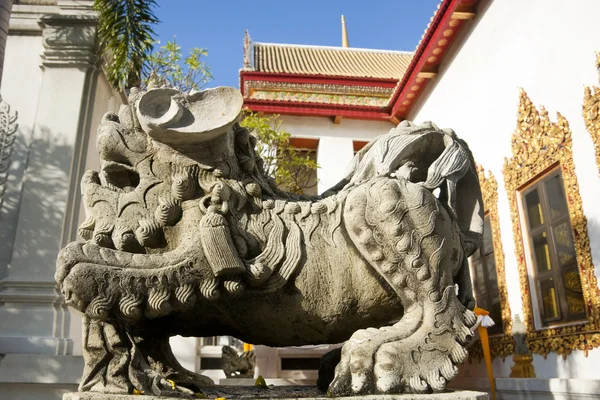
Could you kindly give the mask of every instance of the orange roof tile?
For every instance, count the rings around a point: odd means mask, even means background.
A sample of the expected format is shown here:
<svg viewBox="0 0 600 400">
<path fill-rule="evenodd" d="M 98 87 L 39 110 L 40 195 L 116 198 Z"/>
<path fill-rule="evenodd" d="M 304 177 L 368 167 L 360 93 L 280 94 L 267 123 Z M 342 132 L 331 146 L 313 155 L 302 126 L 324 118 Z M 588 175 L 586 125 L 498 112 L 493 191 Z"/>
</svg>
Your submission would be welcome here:
<svg viewBox="0 0 600 400">
<path fill-rule="evenodd" d="M 258 43 L 254 42 L 254 70 L 263 72 L 352 77 L 390 79 L 400 79 L 406 70 L 414 54 L 406 52 L 335 47 Z"/>
</svg>

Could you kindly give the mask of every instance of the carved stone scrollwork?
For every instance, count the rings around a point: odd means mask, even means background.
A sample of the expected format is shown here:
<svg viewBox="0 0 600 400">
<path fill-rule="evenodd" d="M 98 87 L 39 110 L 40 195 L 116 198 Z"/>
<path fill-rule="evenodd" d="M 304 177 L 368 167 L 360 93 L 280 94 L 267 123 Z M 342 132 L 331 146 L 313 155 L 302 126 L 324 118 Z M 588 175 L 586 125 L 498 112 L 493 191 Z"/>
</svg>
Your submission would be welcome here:
<svg viewBox="0 0 600 400">
<path fill-rule="evenodd" d="M 15 139 L 14 135 L 18 127 L 17 122 L 17 111 L 11 111 L 10 105 L 7 103 L 0 97 L 0 208 L 3 200 L 3 194 L 5 189 L 5 185 L 8 178 L 10 163 L 10 159 L 12 152 L 12 146 Z"/>
<path fill-rule="evenodd" d="M 527 327 L 527 342 L 532 353 L 546 355 L 550 352 L 555 352 L 565 357 L 574 350 L 588 351 L 600 345 L 600 296 L 592 262 L 589 238 L 587 232 L 587 222 L 583 209 L 573 162 L 571 132 L 567 121 L 559 112 L 557 122 L 550 121 L 548 113 L 543 107 L 538 111 L 525 92 L 521 89 L 518 113 L 517 127 L 512 137 L 512 158 L 505 160 L 503 173 L 510 206 L 516 257 L 518 265 L 523 305 L 524 321 Z M 557 164 L 561 168 L 579 269 L 587 318 L 587 323 L 581 325 L 551 328 L 540 330 L 535 329 L 527 265 L 517 199 L 519 189 Z"/>
<path fill-rule="evenodd" d="M 590 134 L 594 144 L 596 159 L 596 165 L 600 171 L 600 87 L 585 87 L 584 89 L 584 100 L 582 110 L 583 115 L 587 129 Z M 600 82 L 600 52 L 596 52 L 596 67 L 598 70 Z"/>
<path fill-rule="evenodd" d="M 489 338 L 490 347 L 490 351 L 492 358 L 499 357 L 505 358 L 514 353 L 514 341 L 512 337 L 512 322 L 510 305 L 508 299 L 505 268 L 505 261 L 500 231 L 498 216 L 498 185 L 494 175 L 489 171 L 487 177 L 484 169 L 481 165 L 477 165 L 477 169 L 479 180 L 481 186 L 485 215 L 489 215 L 492 232 L 492 237 L 497 275 L 497 281 L 500 298 L 502 318 L 502 322 L 504 329 L 504 334 Z M 470 360 L 479 360 L 483 359 L 483 352 L 479 340 L 469 350 L 469 356 Z"/>
<path fill-rule="evenodd" d="M 76 67 L 81 66 L 86 67 L 90 65 L 99 65 L 101 60 L 97 54 L 98 46 L 96 32 L 96 27 L 98 20 L 96 15 L 66 15 L 58 14 L 45 16 L 41 18 L 39 23 L 43 30 L 42 40 L 43 40 L 44 51 L 42 55 L 42 64 L 45 66 L 67 66 Z"/>
</svg>

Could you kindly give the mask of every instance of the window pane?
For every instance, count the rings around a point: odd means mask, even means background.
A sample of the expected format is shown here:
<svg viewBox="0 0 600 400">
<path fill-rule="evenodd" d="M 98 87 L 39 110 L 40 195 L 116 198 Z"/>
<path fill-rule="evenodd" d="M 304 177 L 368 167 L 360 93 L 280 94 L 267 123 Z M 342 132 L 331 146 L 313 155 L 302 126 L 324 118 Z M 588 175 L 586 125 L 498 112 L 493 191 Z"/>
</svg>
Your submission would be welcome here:
<svg viewBox="0 0 600 400">
<path fill-rule="evenodd" d="M 543 316 L 545 320 L 551 319 L 555 319 L 559 317 L 559 313 L 557 296 L 556 289 L 554 285 L 554 278 L 550 278 L 545 280 L 541 281 L 540 286 L 541 287 Z"/>
<path fill-rule="evenodd" d="M 485 264 L 486 268 L 487 276 L 488 287 L 491 295 L 498 291 L 497 276 L 494 254 L 493 253 L 485 256 Z"/>
<path fill-rule="evenodd" d="M 570 223 L 569 221 L 566 221 L 553 228 L 554 234 L 555 245 L 559 262 L 561 266 L 569 265 L 575 262 L 576 260 L 575 252 Z"/>
<path fill-rule="evenodd" d="M 306 166 L 291 165 L 290 170 L 291 174 L 298 174 L 298 177 L 296 181 L 301 186 L 302 194 L 309 195 L 313 196 L 318 194 L 318 184 L 317 171 L 316 169 L 310 170 L 305 167 Z M 312 161 L 316 162 L 317 158 L 317 153 L 313 150 L 302 150 L 298 152 L 298 157 L 310 159 Z"/>
<path fill-rule="evenodd" d="M 483 251 L 484 255 L 487 255 L 494 252 L 491 225 L 490 218 L 489 216 L 484 219 L 483 242 Z"/>
<path fill-rule="evenodd" d="M 568 309 L 570 314 L 585 314 L 584 302 L 580 278 L 578 270 L 573 270 L 575 271 L 570 271 L 563 274 L 563 279 L 567 301 Z"/>
<path fill-rule="evenodd" d="M 547 236 L 546 232 L 541 232 L 533 237 L 533 244 L 537 268 L 539 272 L 547 271 L 551 269 L 551 264 Z"/>
<path fill-rule="evenodd" d="M 490 318 L 494 321 L 495 325 L 487 330 L 490 335 L 503 333 L 503 327 L 502 314 L 500 298 L 497 297 L 492 299 L 492 302 L 489 310 L 490 314 Z"/>
<path fill-rule="evenodd" d="M 525 196 L 526 202 L 526 206 L 530 227 L 534 228 L 544 223 L 544 217 L 542 211 L 539 194 L 537 189 L 535 189 L 529 193 Z"/>
<path fill-rule="evenodd" d="M 497 334 L 503 332 L 502 321 L 502 314 L 496 266 L 494 255 L 493 252 L 484 257 L 487 274 L 487 304 L 490 315 L 496 325 L 488 330 L 489 334 Z"/>
<path fill-rule="evenodd" d="M 480 258 L 476 260 L 472 260 L 472 264 L 474 275 L 474 287 L 476 300 L 478 306 L 485 309 L 487 306 L 487 294 L 485 277 L 483 269 L 483 260 Z"/>
<path fill-rule="evenodd" d="M 560 175 L 556 175 L 545 183 L 549 209 L 550 217 L 552 220 L 556 218 L 567 214 L 567 207 L 565 195 L 562 180 Z"/>
</svg>

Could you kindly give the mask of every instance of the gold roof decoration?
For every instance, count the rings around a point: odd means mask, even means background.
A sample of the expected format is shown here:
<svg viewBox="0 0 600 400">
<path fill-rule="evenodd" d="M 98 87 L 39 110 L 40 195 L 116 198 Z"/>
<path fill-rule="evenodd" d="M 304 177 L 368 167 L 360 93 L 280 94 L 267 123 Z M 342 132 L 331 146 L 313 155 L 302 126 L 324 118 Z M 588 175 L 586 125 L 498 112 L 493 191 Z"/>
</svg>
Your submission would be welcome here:
<svg viewBox="0 0 600 400">
<path fill-rule="evenodd" d="M 587 85 L 584 89 L 583 116 L 585 121 L 586 127 L 592 138 L 595 150 L 597 168 L 600 170 L 600 87 L 589 87 Z M 599 76 L 599 83 L 600 81 L 600 53 L 596 51 L 596 66 Z"/>
<path fill-rule="evenodd" d="M 348 35 L 346 25 L 346 21 L 344 15 L 341 16 L 342 32 L 342 46 L 343 48 L 347 48 L 350 47 L 349 44 Z"/>
<path fill-rule="evenodd" d="M 517 120 L 517 127 L 512 137 L 512 157 L 505 160 L 503 172 L 510 206 L 514 240 L 523 305 L 524 322 L 527 327 L 527 339 L 530 352 L 545 355 L 553 351 L 565 357 L 574 350 L 582 350 L 587 355 L 588 351 L 600 345 L 600 296 L 591 256 L 590 242 L 587 232 L 587 221 L 584 213 L 572 156 L 572 137 L 568 122 L 561 114 L 557 112 L 557 122 L 550 121 L 547 111 L 542 107 L 538 111 L 523 89 L 521 89 Z M 552 327 L 536 330 L 531 298 L 534 293 L 530 287 L 522 229 L 518 206 L 518 190 L 547 171 L 555 167 L 561 170 L 572 229 L 586 310 L 588 320 L 585 324 Z"/>
<path fill-rule="evenodd" d="M 254 49 L 254 70 L 262 72 L 349 77 L 389 79 L 401 79 L 414 55 L 409 52 L 363 49 L 336 47 L 295 45 L 283 44 L 253 43 Z"/>
<path fill-rule="evenodd" d="M 512 319 L 507 290 L 505 267 L 505 260 L 500 231 L 498 207 L 498 184 L 493 174 L 489 170 L 486 177 L 484 167 L 477 163 L 477 171 L 481 188 L 485 215 L 490 217 L 490 224 L 492 231 L 492 238 L 497 276 L 497 281 L 500 298 L 502 319 L 504 331 L 503 335 L 493 336 L 490 337 L 490 350 L 492 358 L 499 357 L 505 358 L 514 353 L 514 341 L 512 337 Z M 479 341 L 469 349 L 469 355 L 470 359 L 476 359 L 480 360 L 484 357 L 481 346 Z"/>
</svg>

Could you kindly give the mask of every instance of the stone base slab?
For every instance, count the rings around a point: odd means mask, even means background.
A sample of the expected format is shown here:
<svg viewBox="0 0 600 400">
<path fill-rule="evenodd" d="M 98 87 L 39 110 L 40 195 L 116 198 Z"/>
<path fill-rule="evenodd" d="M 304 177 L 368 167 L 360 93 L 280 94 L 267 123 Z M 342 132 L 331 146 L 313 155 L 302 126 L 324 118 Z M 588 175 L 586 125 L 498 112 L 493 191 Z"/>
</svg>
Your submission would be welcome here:
<svg viewBox="0 0 600 400">
<path fill-rule="evenodd" d="M 203 391 L 204 396 L 198 394 L 196 398 L 213 399 L 224 398 L 228 400 L 244 400 L 248 399 L 283 400 L 299 399 L 310 400 L 331 400 L 326 393 L 319 391 L 316 387 L 300 386 L 293 386 L 266 388 L 231 386 L 216 386 L 212 388 L 207 388 Z M 351 400 L 455 400 L 490 400 L 487 393 L 471 391 L 462 391 L 458 390 L 435 394 L 369 395 L 341 397 L 340 399 Z M 62 400 L 160 400 L 173 399 L 173 397 L 107 394 L 86 392 L 66 393 Z"/>
<path fill-rule="evenodd" d="M 316 386 L 316 379 L 303 379 L 281 378 L 265 378 L 265 381 L 268 386 L 272 385 L 276 387 L 285 386 Z M 255 386 L 256 379 L 252 378 L 225 378 L 219 380 L 219 385 L 228 386 Z"/>
</svg>

